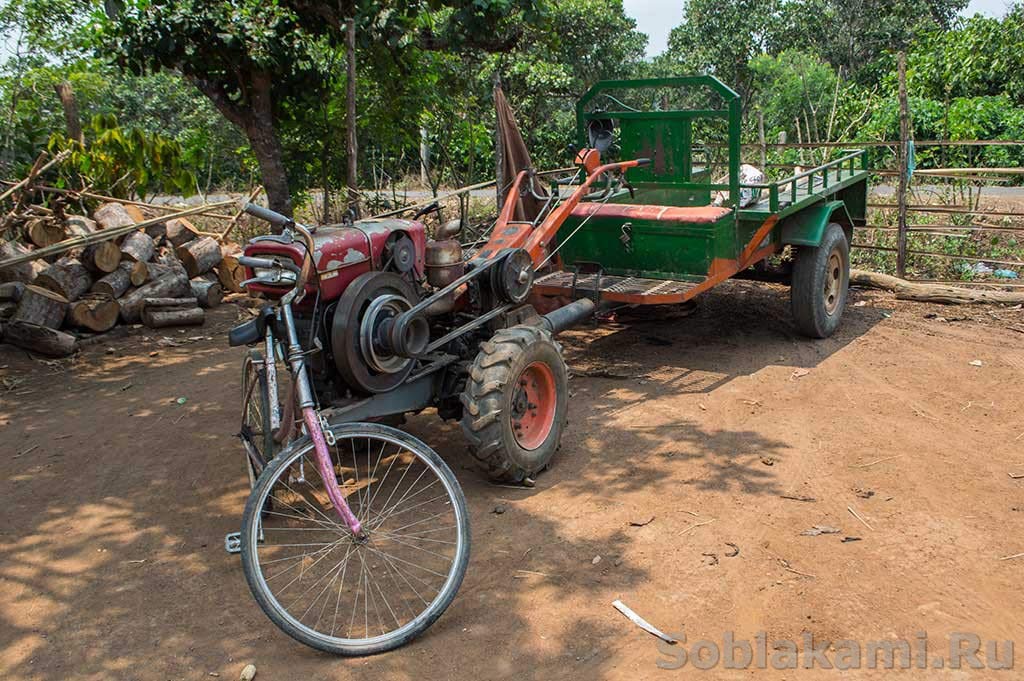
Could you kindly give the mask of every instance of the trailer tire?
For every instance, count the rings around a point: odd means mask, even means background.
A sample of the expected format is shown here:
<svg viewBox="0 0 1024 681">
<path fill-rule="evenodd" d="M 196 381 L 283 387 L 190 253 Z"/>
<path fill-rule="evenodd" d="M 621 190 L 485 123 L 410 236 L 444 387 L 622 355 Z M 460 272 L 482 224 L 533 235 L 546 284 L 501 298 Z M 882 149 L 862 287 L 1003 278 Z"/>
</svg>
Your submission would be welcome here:
<svg viewBox="0 0 1024 681">
<path fill-rule="evenodd" d="M 791 308 L 796 327 L 801 334 L 813 338 L 826 338 L 832 335 L 840 323 L 848 292 L 850 270 L 849 255 L 849 245 L 844 230 L 839 224 L 829 223 L 818 247 L 800 247 L 797 252 L 792 274 L 791 297 Z"/>
<path fill-rule="evenodd" d="M 486 475 L 493 481 L 519 483 L 546 467 L 557 450 L 567 418 L 568 402 L 568 372 L 559 346 L 547 331 L 537 327 L 522 325 L 498 331 L 489 341 L 483 343 L 470 371 L 466 386 L 460 397 L 463 408 L 461 424 L 471 452 Z"/>
</svg>

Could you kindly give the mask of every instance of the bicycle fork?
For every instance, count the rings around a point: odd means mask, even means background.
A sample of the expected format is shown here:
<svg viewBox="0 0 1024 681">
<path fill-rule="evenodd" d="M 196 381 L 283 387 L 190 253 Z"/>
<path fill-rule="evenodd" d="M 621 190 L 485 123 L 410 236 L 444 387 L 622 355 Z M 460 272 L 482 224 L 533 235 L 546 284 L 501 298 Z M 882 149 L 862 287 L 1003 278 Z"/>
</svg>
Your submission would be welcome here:
<svg viewBox="0 0 1024 681">
<path fill-rule="evenodd" d="M 307 430 L 313 442 L 317 467 L 325 486 L 327 495 L 340 519 L 357 538 L 362 535 L 362 525 L 349 506 L 338 484 L 321 419 L 315 407 L 315 401 L 305 365 L 304 357 L 295 326 L 290 304 L 282 304 L 281 312 L 288 336 L 288 359 L 296 384 L 298 401 Z"/>
</svg>

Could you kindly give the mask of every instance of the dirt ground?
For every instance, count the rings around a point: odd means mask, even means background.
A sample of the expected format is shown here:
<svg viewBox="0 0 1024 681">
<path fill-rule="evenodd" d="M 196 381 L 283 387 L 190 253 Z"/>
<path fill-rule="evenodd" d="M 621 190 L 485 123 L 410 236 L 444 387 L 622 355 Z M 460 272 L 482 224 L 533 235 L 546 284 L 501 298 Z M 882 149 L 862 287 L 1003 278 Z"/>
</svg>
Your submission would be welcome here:
<svg viewBox="0 0 1024 681">
<path fill-rule="evenodd" d="M 1024 551 L 1024 479 L 1011 477 L 1024 472 L 1024 336 L 1021 310 L 938 307 L 895 302 L 886 294 L 855 291 L 838 336 L 814 343 L 794 335 L 784 289 L 736 282 L 704 297 L 693 316 L 666 314 L 622 315 L 563 337 L 573 377 L 570 423 L 554 465 L 529 489 L 491 486 L 471 469 L 458 428 L 427 413 L 411 419 L 407 429 L 433 445 L 456 471 L 470 502 L 474 550 L 466 581 L 451 608 L 421 639 L 398 651 L 369 659 L 341 660 L 306 649 L 276 630 L 249 596 L 237 557 L 223 552 L 223 534 L 237 530 L 247 489 L 237 432 L 240 349 L 227 349 L 223 334 L 240 310 L 222 306 L 203 329 L 162 335 L 144 329 L 89 347 L 72 361 L 43 361 L 7 346 L 0 346 L 0 680 L 236 679 L 245 663 L 256 664 L 259 679 L 749 679 L 833 678 L 834 671 L 667 670 L 656 639 L 633 625 L 610 606 L 618 598 L 663 630 L 718 642 L 731 630 L 737 639 L 795 639 L 870 641 L 928 633 L 930 649 L 942 652 L 952 631 L 972 632 L 987 640 L 1024 640 L 1024 559 L 999 560 Z M 905 671 L 906 679 L 1016 678 L 1020 671 Z M 801 535 L 814 525 L 837 528 L 838 534 Z"/>
</svg>

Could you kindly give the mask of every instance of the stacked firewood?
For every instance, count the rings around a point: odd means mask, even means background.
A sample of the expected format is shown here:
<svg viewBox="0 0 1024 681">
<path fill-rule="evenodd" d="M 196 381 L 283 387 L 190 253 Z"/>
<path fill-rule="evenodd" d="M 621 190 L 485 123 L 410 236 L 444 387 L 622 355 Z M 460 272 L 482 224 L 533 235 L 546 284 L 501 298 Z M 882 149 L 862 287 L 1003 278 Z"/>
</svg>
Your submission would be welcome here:
<svg viewBox="0 0 1024 681">
<path fill-rule="evenodd" d="M 87 217 L 60 210 L 40 211 L 0 236 L 0 314 L 2 340 L 50 356 L 64 356 L 74 352 L 82 335 L 108 331 L 118 323 L 143 324 L 154 328 L 203 324 L 206 309 L 219 305 L 224 292 L 240 292 L 244 271 L 237 263 L 238 247 L 224 246 L 215 238 L 203 235 L 184 217 L 170 217 L 164 221 L 145 214 L 140 206 L 107 201 Z M 31 259 L 36 250 L 40 257 Z M 107 230 L 111 238 L 102 237 Z"/>
</svg>

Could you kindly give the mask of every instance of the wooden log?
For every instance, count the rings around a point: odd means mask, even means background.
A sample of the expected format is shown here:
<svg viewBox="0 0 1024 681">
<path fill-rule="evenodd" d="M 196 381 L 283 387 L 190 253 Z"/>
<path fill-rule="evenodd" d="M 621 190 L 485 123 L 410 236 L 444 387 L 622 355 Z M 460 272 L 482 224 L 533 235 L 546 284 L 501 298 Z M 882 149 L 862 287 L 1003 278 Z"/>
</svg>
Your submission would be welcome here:
<svg viewBox="0 0 1024 681">
<path fill-rule="evenodd" d="M 130 279 L 133 286 L 140 286 L 146 282 L 150 277 L 149 272 L 149 263 L 145 262 L 137 261 L 131 263 L 130 274 Z"/>
<path fill-rule="evenodd" d="M 66 298 L 68 302 L 73 302 L 90 290 L 92 283 L 92 277 L 86 267 L 78 260 L 71 258 L 62 258 L 49 267 L 36 278 L 37 285 L 51 290 Z"/>
<path fill-rule="evenodd" d="M 93 233 L 97 231 L 98 227 L 96 222 L 84 216 L 76 215 L 68 215 L 66 218 L 67 232 L 68 236 L 85 236 Z"/>
<path fill-rule="evenodd" d="M 103 332 L 112 328 L 117 322 L 120 310 L 120 306 L 117 301 L 106 295 L 98 295 L 94 294 L 70 304 L 67 314 L 67 320 L 70 324 L 91 330 L 95 332 Z"/>
<path fill-rule="evenodd" d="M 159 328 L 173 326 L 190 326 L 203 324 L 205 319 L 205 312 L 197 306 L 190 308 L 147 308 L 143 310 L 142 320 L 145 325 L 151 328 Z"/>
<path fill-rule="evenodd" d="M 7 282 L 9 283 L 0 284 L 0 300 L 13 302 L 17 303 L 20 299 L 25 288 L 25 284 L 18 282 Z"/>
<path fill-rule="evenodd" d="M 125 211 L 132 219 L 136 223 L 144 222 L 150 217 L 146 215 L 138 205 L 133 204 L 123 203 L 122 206 L 124 207 Z"/>
<path fill-rule="evenodd" d="M 97 280 L 91 287 L 91 292 L 106 295 L 112 298 L 120 298 L 132 286 L 138 286 L 145 283 L 149 265 L 145 263 L 127 261 L 120 264 L 116 270 Z"/>
<path fill-rule="evenodd" d="M 190 282 L 191 292 L 201 308 L 208 309 L 217 307 L 221 303 L 223 296 L 223 291 L 219 281 L 210 281 L 203 278 L 194 279 Z"/>
<path fill-rule="evenodd" d="M 155 243 L 153 239 L 144 232 L 133 232 L 125 237 L 121 245 L 121 259 L 136 262 L 145 262 L 149 260 L 153 257 L 155 250 Z"/>
<path fill-rule="evenodd" d="M 944 304 L 1017 304 L 1024 303 L 1024 291 L 1012 292 L 976 289 L 911 282 L 894 276 L 858 270 L 851 270 L 850 283 L 894 292 L 897 299 Z"/>
<path fill-rule="evenodd" d="M 39 274 L 47 268 L 47 263 L 37 260 L 26 260 L 0 269 L 0 282 L 19 282 L 27 284 L 33 282 Z M 0 242 L 0 258 L 5 260 L 9 258 L 27 256 L 31 255 L 32 249 L 20 243 L 13 241 Z"/>
<path fill-rule="evenodd" d="M 183 271 L 172 271 L 130 292 L 119 299 L 121 307 L 121 318 L 127 323 L 138 323 L 141 317 L 143 302 L 146 298 L 175 297 L 189 296 L 190 291 L 189 280 Z"/>
<path fill-rule="evenodd" d="M 89 270 L 100 274 L 113 272 L 118 266 L 121 260 L 121 250 L 114 241 L 105 241 L 88 245 L 83 249 L 79 259 Z"/>
<path fill-rule="evenodd" d="M 241 293 L 246 290 L 240 285 L 245 279 L 245 268 L 238 263 L 238 257 L 242 255 L 242 249 L 234 245 L 227 245 L 222 248 L 222 258 L 220 263 L 216 266 L 215 271 L 224 291 L 235 293 Z"/>
<path fill-rule="evenodd" d="M 103 204 L 93 214 L 93 218 L 101 230 L 114 229 L 131 226 L 137 224 L 137 221 L 133 219 L 121 203 L 112 202 Z"/>
<path fill-rule="evenodd" d="M 69 301 L 64 297 L 46 288 L 30 285 L 24 288 L 16 311 L 12 318 L 13 321 L 25 322 L 49 328 L 59 328 L 64 321 Z"/>
<path fill-rule="evenodd" d="M 45 218 L 35 218 L 30 220 L 26 224 L 25 229 L 30 241 L 35 245 L 39 247 L 46 247 L 58 242 L 66 238 L 66 233 L 65 226 L 57 220 Z"/>
<path fill-rule="evenodd" d="M 147 298 L 143 300 L 142 310 L 153 308 L 191 308 L 196 306 L 196 300 L 190 296 L 185 297 L 175 297 L 153 298 Z"/>
<path fill-rule="evenodd" d="M 145 222 L 115 229 L 99 230 L 95 233 L 84 237 L 72 237 L 44 249 L 0 259 L 0 271 L 7 268 L 26 262 L 42 258 L 65 253 L 73 249 L 80 248 L 90 244 L 113 239 L 163 221 L 167 218 L 158 217 Z M 183 210 L 169 217 L 181 217 L 207 212 L 211 209 L 220 207 L 235 203 L 234 201 L 227 201 L 214 204 L 207 204 Z"/>
<path fill-rule="evenodd" d="M 190 278 L 194 278 L 210 270 L 222 260 L 221 248 L 216 239 L 209 237 L 204 237 L 188 243 L 176 249 L 175 253 L 184 266 Z"/>
<path fill-rule="evenodd" d="M 166 240 L 172 247 L 177 248 L 197 238 L 198 236 L 197 231 L 190 221 L 183 218 L 175 218 L 167 221 L 164 225 L 164 231 Z"/>
<path fill-rule="evenodd" d="M 75 336 L 54 329 L 25 322 L 12 321 L 4 325 L 4 341 L 10 343 L 39 354 L 56 357 L 64 357 L 72 354 L 78 349 L 78 342 Z"/>
</svg>

